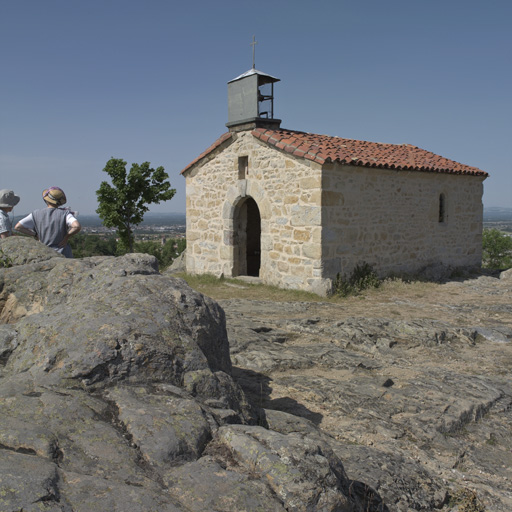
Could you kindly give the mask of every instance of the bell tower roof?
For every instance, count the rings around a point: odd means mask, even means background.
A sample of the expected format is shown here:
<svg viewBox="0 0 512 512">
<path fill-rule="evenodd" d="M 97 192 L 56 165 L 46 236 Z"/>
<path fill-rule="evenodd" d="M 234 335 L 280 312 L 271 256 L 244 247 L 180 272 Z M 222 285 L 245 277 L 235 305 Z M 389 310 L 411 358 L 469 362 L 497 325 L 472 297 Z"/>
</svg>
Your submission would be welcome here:
<svg viewBox="0 0 512 512">
<path fill-rule="evenodd" d="M 280 81 L 280 79 L 274 77 L 266 73 L 260 71 L 254 68 L 251 68 L 251 69 L 235 78 L 229 81 L 228 84 L 232 83 L 239 80 L 243 79 L 249 76 L 255 75 L 259 75 L 260 76 L 262 81 L 266 79 L 269 83 L 274 83 Z"/>
<path fill-rule="evenodd" d="M 274 118 L 274 84 L 280 80 L 266 73 L 259 71 L 255 68 L 255 46 L 257 42 L 253 35 L 252 50 L 252 68 L 246 72 L 228 82 L 228 121 L 226 125 L 230 131 L 240 131 L 258 128 L 276 129 L 280 127 L 281 120 Z"/>
<path fill-rule="evenodd" d="M 281 120 L 274 118 L 274 83 L 279 82 L 281 80 L 268 74 L 253 68 L 228 82 L 228 122 L 226 125 L 230 131 L 239 131 L 257 128 L 279 129 Z"/>
</svg>

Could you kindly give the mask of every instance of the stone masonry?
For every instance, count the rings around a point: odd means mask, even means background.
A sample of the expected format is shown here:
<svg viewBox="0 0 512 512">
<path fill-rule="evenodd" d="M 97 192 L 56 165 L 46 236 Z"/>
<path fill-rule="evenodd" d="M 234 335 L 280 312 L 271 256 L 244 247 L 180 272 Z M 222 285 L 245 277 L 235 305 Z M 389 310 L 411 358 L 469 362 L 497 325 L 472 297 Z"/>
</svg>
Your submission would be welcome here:
<svg viewBox="0 0 512 512">
<path fill-rule="evenodd" d="M 262 282 L 285 288 L 306 290 L 324 295 L 329 293 L 337 274 L 349 275 L 356 265 L 367 261 L 381 275 L 403 272 L 414 273 L 429 265 L 456 267 L 480 266 L 481 260 L 482 202 L 483 176 L 373 168 L 339 163 L 323 163 L 293 155 L 281 149 L 265 144 L 247 130 L 230 134 L 183 171 L 187 187 L 187 272 L 194 274 L 210 273 L 216 276 L 235 277 L 244 273 L 239 252 L 241 242 L 240 207 L 250 197 L 256 202 L 261 219 L 261 258 L 259 276 Z M 241 173 L 240 164 L 246 162 L 246 169 Z"/>
<path fill-rule="evenodd" d="M 348 273 L 358 264 L 364 261 L 372 264 L 380 275 L 387 275 L 391 273 L 415 273 L 428 266 L 441 265 L 454 268 L 463 267 L 480 267 L 482 254 L 482 179 L 477 177 L 427 172 L 409 172 L 348 166 L 333 165 L 324 170 L 322 200 L 323 232 L 322 241 L 325 277 L 332 277 L 337 272 Z M 444 205 L 444 216 L 440 220 L 440 198 L 442 194 Z"/>
</svg>

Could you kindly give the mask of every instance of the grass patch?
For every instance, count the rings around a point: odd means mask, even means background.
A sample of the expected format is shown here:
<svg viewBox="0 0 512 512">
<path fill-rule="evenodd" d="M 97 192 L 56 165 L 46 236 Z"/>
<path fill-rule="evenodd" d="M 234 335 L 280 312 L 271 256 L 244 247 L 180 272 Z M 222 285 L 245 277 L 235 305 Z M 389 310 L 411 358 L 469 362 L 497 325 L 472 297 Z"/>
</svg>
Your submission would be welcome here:
<svg viewBox="0 0 512 512">
<path fill-rule="evenodd" d="M 284 289 L 269 285 L 251 283 L 241 279 L 217 277 L 211 274 L 195 275 L 184 273 L 172 274 L 183 279 L 194 289 L 216 300 L 235 299 L 260 300 L 282 302 L 319 302 L 335 304 L 346 304 L 353 301 L 361 302 L 366 300 L 383 302 L 394 301 L 398 296 L 405 300 L 414 300 L 418 297 L 422 297 L 433 293 L 441 286 L 437 283 L 409 279 L 405 280 L 395 277 L 382 280 L 379 287 L 362 290 L 356 295 L 343 296 L 339 295 L 333 295 L 329 297 L 320 296 L 313 293 L 298 290 Z"/>
<path fill-rule="evenodd" d="M 377 288 L 371 288 L 364 292 L 368 295 L 384 293 L 394 294 L 398 296 L 409 296 L 415 298 L 422 298 L 432 293 L 434 290 L 439 289 L 440 285 L 441 284 L 421 279 L 416 279 L 396 277 L 387 277 L 382 280 L 380 286 Z"/>
<path fill-rule="evenodd" d="M 333 283 L 333 290 L 334 294 L 344 297 L 351 295 L 359 295 L 362 291 L 373 288 L 379 288 L 381 284 L 381 281 L 370 264 L 363 262 L 355 267 L 350 276 L 344 276 L 338 273 Z"/>
<path fill-rule="evenodd" d="M 237 298 L 255 300 L 267 300 L 279 302 L 333 302 L 332 298 L 323 297 L 306 291 L 281 289 L 275 286 L 251 283 L 242 280 L 227 278 L 219 278 L 209 274 L 197 275 L 192 275 L 184 273 L 174 274 L 183 279 L 188 283 L 190 287 L 216 300 Z"/>
<path fill-rule="evenodd" d="M 496 437 L 492 432 L 489 437 L 485 442 L 487 444 L 491 446 L 495 446 L 499 443 L 498 442 Z"/>
<path fill-rule="evenodd" d="M 385 301 L 397 295 L 404 297 L 413 297 L 420 289 L 422 295 L 433 291 L 438 285 L 434 283 L 427 283 L 410 281 L 404 282 L 397 278 L 385 279 L 378 288 L 370 288 L 360 291 L 358 295 L 351 295 L 347 296 L 335 295 L 328 297 L 321 296 L 305 291 L 278 288 L 270 285 L 250 283 L 241 279 L 220 278 L 210 274 L 194 275 L 183 273 L 173 274 L 183 279 L 194 289 L 216 300 L 233 299 L 263 300 L 281 302 L 320 302 L 336 304 L 342 304 L 354 300 L 360 301 L 376 299 Z"/>
</svg>

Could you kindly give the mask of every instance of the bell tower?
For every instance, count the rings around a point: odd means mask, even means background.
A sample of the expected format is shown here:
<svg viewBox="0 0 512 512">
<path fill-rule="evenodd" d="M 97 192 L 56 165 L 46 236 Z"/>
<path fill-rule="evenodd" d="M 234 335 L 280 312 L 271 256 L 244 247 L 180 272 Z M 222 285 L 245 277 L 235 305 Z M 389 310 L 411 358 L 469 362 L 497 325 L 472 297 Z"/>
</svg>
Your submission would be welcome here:
<svg viewBox="0 0 512 512">
<path fill-rule="evenodd" d="M 252 69 L 228 82 L 228 121 L 226 124 L 230 131 L 239 131 L 251 129 L 257 127 L 262 127 L 275 129 L 280 127 L 281 120 L 274 118 L 274 83 L 280 81 L 279 79 L 255 69 L 254 56 L 254 46 L 256 42 L 253 37 L 253 65 Z"/>
</svg>

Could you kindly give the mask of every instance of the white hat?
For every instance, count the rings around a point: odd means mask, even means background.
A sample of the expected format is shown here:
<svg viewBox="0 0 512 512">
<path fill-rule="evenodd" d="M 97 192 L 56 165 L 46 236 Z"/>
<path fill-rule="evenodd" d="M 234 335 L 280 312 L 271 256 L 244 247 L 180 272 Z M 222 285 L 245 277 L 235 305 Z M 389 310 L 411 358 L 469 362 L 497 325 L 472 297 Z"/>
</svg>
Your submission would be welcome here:
<svg viewBox="0 0 512 512">
<path fill-rule="evenodd" d="M 14 207 L 20 201 L 20 197 L 14 194 L 15 193 L 11 190 L 4 189 L 0 190 L 0 208 L 10 207 Z"/>
</svg>

